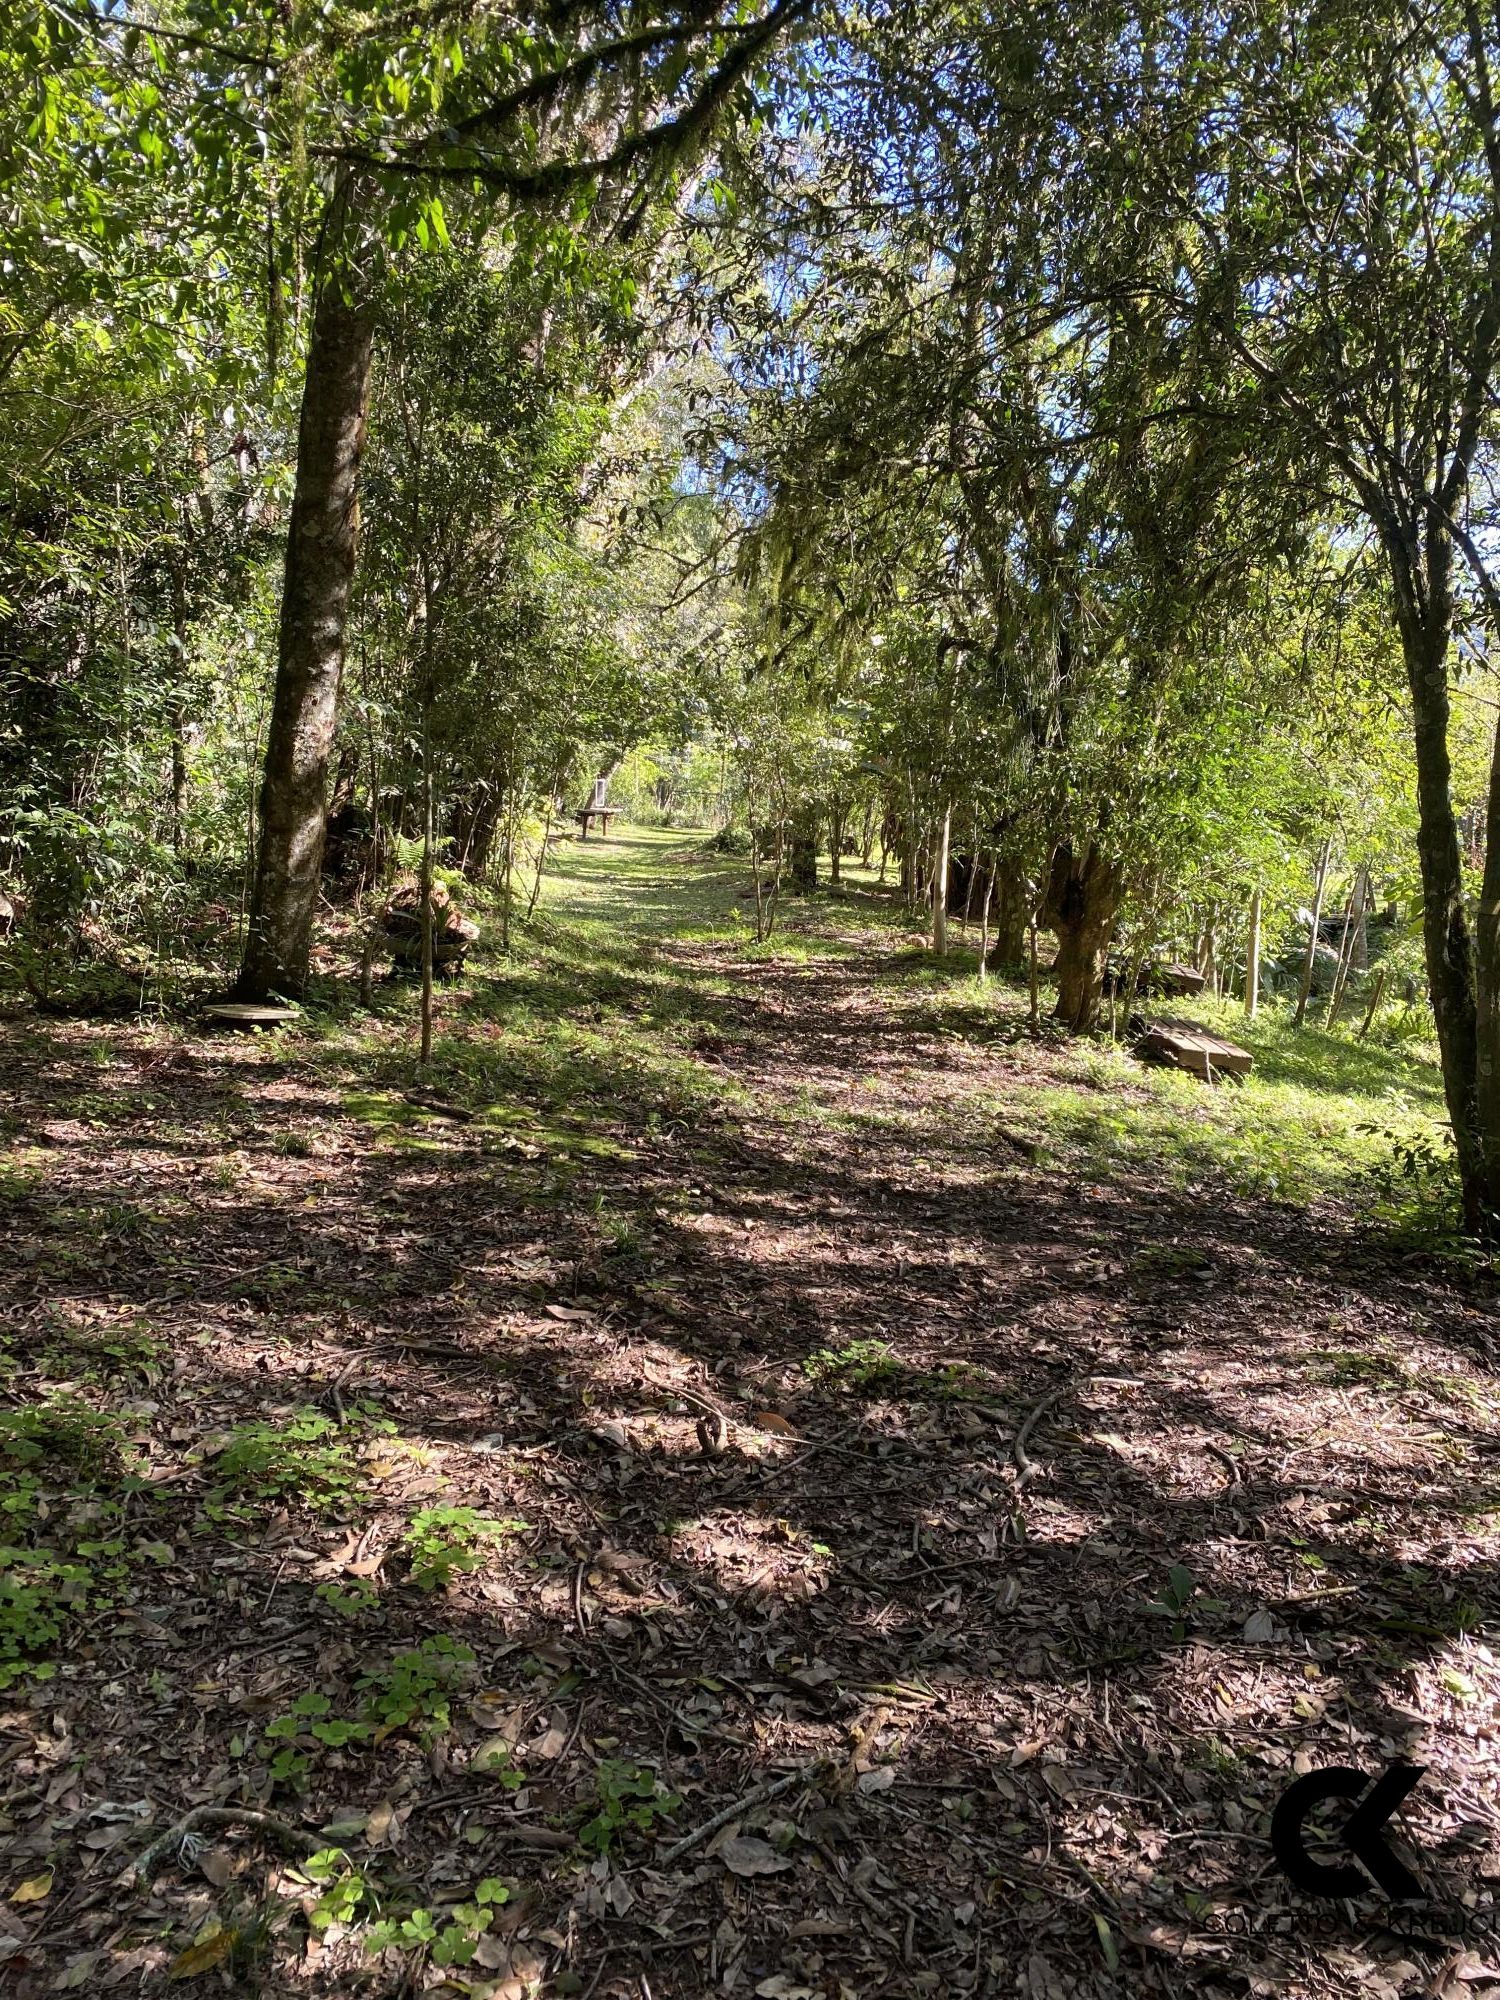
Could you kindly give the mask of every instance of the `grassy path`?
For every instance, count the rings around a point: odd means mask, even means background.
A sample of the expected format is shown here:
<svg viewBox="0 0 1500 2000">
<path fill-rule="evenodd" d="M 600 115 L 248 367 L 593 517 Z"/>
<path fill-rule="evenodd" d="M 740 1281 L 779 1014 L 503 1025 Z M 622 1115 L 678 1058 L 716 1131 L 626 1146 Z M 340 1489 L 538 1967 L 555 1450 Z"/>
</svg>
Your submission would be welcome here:
<svg viewBox="0 0 1500 2000">
<path fill-rule="evenodd" d="M 173 1028 L 6 1030 L 6 1499 L 31 1610 L 0 1594 L 0 1641 L 56 1670 L 5 1695 L 6 1957 L 18 1990 L 154 1991 L 196 1949 L 206 1991 L 400 1995 L 450 1969 L 456 1991 L 513 1995 L 812 1995 L 1418 1992 L 1484 1920 L 1500 1869 L 1495 1812 L 1500 1426 L 1489 1303 L 1388 1242 L 1348 1202 L 1376 1143 L 1361 1124 L 1421 1131 L 1433 1078 L 1415 1058 L 1260 1029 L 1255 1083 L 1214 1097 L 1108 1050 L 1031 1042 L 1016 998 L 929 963 L 869 879 L 799 907 L 769 950 L 747 942 L 744 863 L 705 857 L 694 837 L 630 830 L 561 850 L 523 950 L 443 994 L 437 1074 L 411 1102 L 411 991 L 390 988 L 374 1020 L 337 1008 L 289 1037 L 207 1042 Z M 1343 1761 L 1374 1770 L 1399 1751 L 1431 1769 L 1406 1811 L 1433 1898 L 1397 1943 L 1368 1907 L 1300 1905 L 1267 1863 L 1266 1813 L 1296 1768 Z M 305 1876 L 254 1823 L 230 1820 L 125 1893 L 111 1885 L 151 1835 L 194 1806 L 267 1811 L 332 1854 Z"/>
</svg>

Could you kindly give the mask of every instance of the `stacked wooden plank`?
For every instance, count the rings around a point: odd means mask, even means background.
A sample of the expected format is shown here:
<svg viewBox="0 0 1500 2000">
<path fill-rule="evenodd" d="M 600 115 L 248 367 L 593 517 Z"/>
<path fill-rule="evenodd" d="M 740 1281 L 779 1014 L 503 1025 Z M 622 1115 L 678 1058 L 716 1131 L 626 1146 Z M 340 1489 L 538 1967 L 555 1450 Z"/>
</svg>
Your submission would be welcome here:
<svg viewBox="0 0 1500 2000">
<path fill-rule="evenodd" d="M 1195 1024 L 1163 1022 L 1152 1025 L 1138 1045 L 1138 1051 L 1144 1059 L 1172 1066 L 1209 1081 L 1221 1075 L 1241 1076 L 1250 1072 L 1254 1059 L 1248 1051 L 1220 1038 Z"/>
<path fill-rule="evenodd" d="M 1182 962 L 1173 962 L 1156 969 L 1154 976 L 1163 992 L 1181 997 L 1191 995 L 1200 991 L 1206 983 L 1205 975 L 1195 967 Z"/>
</svg>

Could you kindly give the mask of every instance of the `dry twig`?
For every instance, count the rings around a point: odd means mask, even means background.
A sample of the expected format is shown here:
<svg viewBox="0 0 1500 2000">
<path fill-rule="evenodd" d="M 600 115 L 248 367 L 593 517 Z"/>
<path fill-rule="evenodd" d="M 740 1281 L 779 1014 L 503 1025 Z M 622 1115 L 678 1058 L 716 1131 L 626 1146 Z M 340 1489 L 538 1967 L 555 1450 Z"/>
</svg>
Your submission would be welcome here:
<svg viewBox="0 0 1500 2000">
<path fill-rule="evenodd" d="M 666 1867 L 697 1846 L 744 1811 L 782 1795 L 813 1779 L 823 1768 L 822 1759 L 757 1787 L 733 1801 L 718 1813 L 682 1838 L 657 1858 L 655 1866 Z"/>
<path fill-rule="evenodd" d="M 1028 1457 L 1026 1446 L 1036 1426 L 1044 1414 L 1071 1389 L 1073 1383 L 1067 1382 L 1056 1387 L 1045 1395 L 1030 1411 L 1020 1427 L 1013 1442 L 1012 1451 L 1018 1471 L 1017 1490 L 1043 1469 Z"/>
<path fill-rule="evenodd" d="M 242 1826 L 264 1834 L 282 1848 L 305 1856 L 314 1853 L 325 1843 L 321 1837 L 308 1834 L 273 1814 L 249 1807 L 200 1805 L 190 1810 L 148 1845 L 130 1871 L 134 1886 L 145 1886 L 172 1851 L 179 1849 L 186 1840 L 203 1829 Z"/>
</svg>

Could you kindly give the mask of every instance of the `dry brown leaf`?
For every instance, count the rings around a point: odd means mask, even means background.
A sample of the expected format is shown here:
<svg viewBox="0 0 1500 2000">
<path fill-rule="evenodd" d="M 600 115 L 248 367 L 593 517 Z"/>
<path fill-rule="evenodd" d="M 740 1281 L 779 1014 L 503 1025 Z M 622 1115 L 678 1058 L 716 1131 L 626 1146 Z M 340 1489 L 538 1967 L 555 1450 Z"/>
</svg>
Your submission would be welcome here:
<svg viewBox="0 0 1500 2000">
<path fill-rule="evenodd" d="M 768 1410 L 751 1412 L 750 1422 L 760 1429 L 773 1435 L 782 1436 L 792 1439 L 798 1439 L 799 1435 L 794 1426 L 783 1416 L 777 1412 Z"/>
<path fill-rule="evenodd" d="M 213 1970 L 227 1961 L 233 1952 L 237 1935 L 233 1930 L 222 1929 L 188 1947 L 173 1960 L 167 1971 L 167 1979 L 172 1982 L 186 1981 Z"/>
<path fill-rule="evenodd" d="M 783 1872 L 792 1865 L 789 1858 L 780 1854 L 765 1840 L 754 1836 L 734 1836 L 721 1843 L 717 1850 L 718 1857 L 729 1871 L 737 1876 L 747 1878 Z"/>
</svg>

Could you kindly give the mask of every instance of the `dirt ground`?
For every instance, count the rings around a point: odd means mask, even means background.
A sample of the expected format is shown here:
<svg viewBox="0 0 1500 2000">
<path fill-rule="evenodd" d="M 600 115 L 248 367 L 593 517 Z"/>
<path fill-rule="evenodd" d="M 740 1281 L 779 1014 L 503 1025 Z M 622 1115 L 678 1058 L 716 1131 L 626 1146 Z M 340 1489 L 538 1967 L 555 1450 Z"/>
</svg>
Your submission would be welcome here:
<svg viewBox="0 0 1500 2000">
<path fill-rule="evenodd" d="M 1495 1305 L 1484 1289 L 1391 1249 L 1336 1200 L 1297 1207 L 1126 1163 L 1081 1179 L 972 1106 L 1046 1084 L 1060 1058 L 1046 1042 L 951 1032 L 890 981 L 890 927 L 770 955 L 671 929 L 671 847 L 661 849 L 660 936 L 575 997 L 582 1021 L 648 1018 L 674 983 L 693 994 L 700 1109 L 664 1115 L 649 1069 L 617 1070 L 606 1041 L 522 1120 L 476 1115 L 454 1079 L 414 1104 L 384 1071 L 362 1094 L 347 1041 L 200 1036 L 189 1027 L 14 1023 L 0 1030 L 7 1154 L 1 1259 L 6 1405 L 111 1411 L 117 1431 L 41 1438 L 30 1537 L 85 1550 L 49 1677 L 0 1690 L 0 1975 L 19 1996 L 57 1991 L 682 1996 L 1462 1995 L 1499 1988 L 1500 1408 Z M 1343 1763 L 1373 1774 L 1399 1757 L 1425 1768 L 1397 1823 L 1423 1898 L 1315 1899 L 1290 1888 L 1269 1850 L 1268 1814 L 1295 1773 Z M 500 1524 L 447 1577 L 424 1572 L 412 1519 L 452 1507 Z M 471 1039 L 504 1048 L 505 1016 L 469 1009 Z M 471 1955 L 442 1966 L 417 1911 Z M 417 1927 L 369 1950 L 374 1920 Z"/>
</svg>

